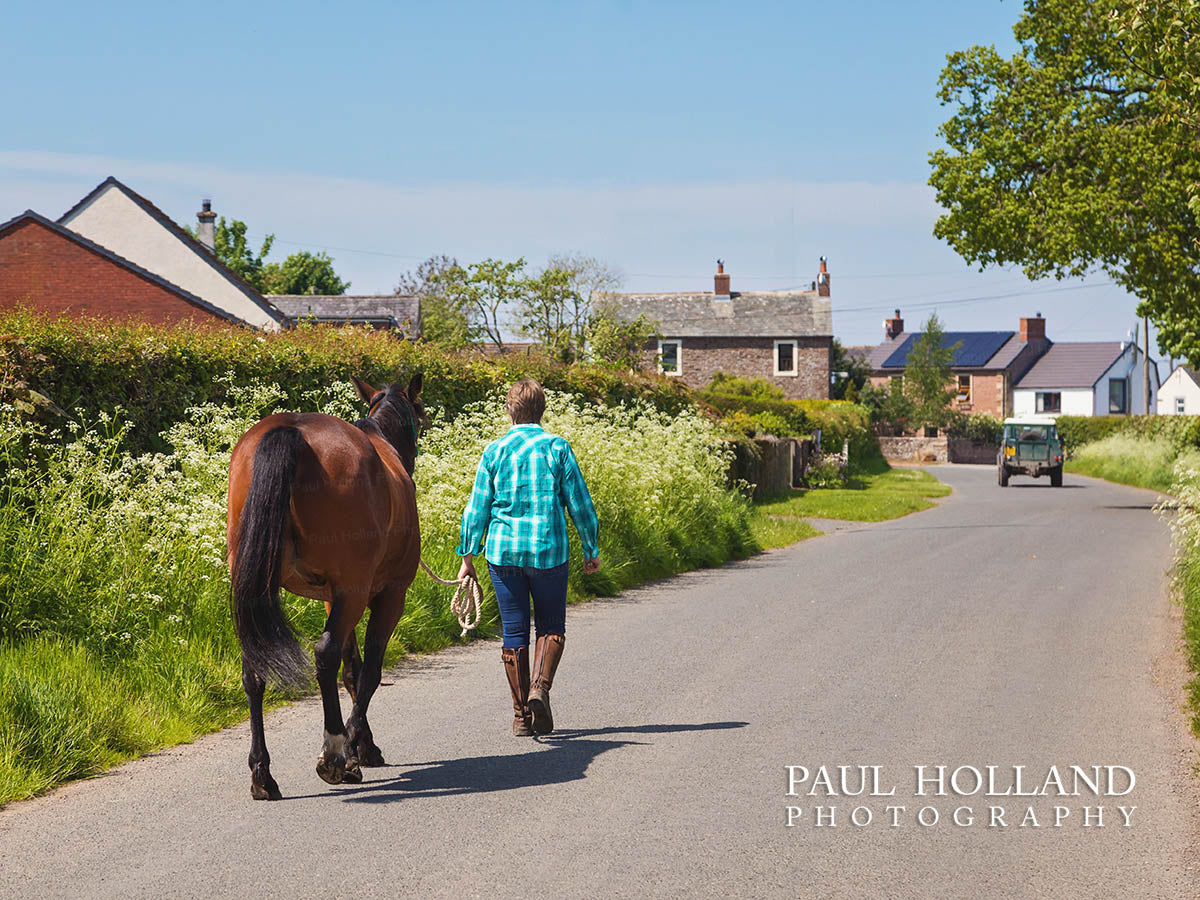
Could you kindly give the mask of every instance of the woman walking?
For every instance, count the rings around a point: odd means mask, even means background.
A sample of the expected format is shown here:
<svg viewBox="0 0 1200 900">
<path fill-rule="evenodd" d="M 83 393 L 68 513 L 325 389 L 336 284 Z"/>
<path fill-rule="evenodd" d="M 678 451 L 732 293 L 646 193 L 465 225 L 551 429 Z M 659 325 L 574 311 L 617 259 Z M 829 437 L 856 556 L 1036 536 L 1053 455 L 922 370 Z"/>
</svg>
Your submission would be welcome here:
<svg viewBox="0 0 1200 900">
<path fill-rule="evenodd" d="M 545 392 L 534 379 L 522 379 L 507 392 L 506 407 L 513 425 L 505 435 L 488 445 L 481 456 L 471 497 L 463 514 L 458 552 L 463 559 L 459 579 L 475 572 L 473 558 L 483 550 L 486 531 L 486 556 L 500 611 L 503 633 L 502 657 L 512 697 L 514 713 L 513 735 L 548 734 L 554 729 L 549 694 L 565 641 L 565 615 L 569 550 L 563 507 L 569 511 L 582 543 L 587 573 L 600 569 L 597 541 L 598 522 L 590 495 L 568 441 L 544 431 L 540 424 L 545 408 Z M 530 674 L 530 601 L 537 637 Z"/>
</svg>

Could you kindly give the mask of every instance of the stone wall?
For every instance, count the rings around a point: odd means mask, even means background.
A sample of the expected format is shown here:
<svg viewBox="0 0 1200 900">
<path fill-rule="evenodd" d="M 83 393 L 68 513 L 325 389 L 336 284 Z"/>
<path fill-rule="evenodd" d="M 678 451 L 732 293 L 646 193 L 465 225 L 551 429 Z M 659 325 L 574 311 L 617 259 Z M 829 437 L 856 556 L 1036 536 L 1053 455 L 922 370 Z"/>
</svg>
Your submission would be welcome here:
<svg viewBox="0 0 1200 900">
<path fill-rule="evenodd" d="M 878 437 L 879 443 L 885 459 L 898 461 L 919 462 L 948 462 L 948 440 L 945 436 L 933 438 L 921 437 Z"/>
<path fill-rule="evenodd" d="M 810 398 L 828 399 L 832 359 L 832 337 L 796 337 L 797 375 L 774 375 L 774 341 L 794 338 L 681 337 L 680 373 L 678 377 L 691 387 L 697 389 L 707 388 L 716 372 L 750 378 L 761 378 L 782 388 L 787 398 L 794 400 Z M 646 351 L 647 368 L 654 370 L 658 346 L 656 340 Z"/>
</svg>

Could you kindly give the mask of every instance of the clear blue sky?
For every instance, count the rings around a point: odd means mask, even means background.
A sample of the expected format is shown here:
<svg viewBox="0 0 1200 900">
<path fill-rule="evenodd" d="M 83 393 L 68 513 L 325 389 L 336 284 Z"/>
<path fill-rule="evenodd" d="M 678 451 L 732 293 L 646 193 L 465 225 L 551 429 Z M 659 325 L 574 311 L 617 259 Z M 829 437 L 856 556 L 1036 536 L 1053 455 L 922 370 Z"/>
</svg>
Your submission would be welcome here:
<svg viewBox="0 0 1200 900">
<path fill-rule="evenodd" d="M 1095 276 L 1086 283 L 1029 283 L 1016 271 L 973 272 L 930 234 L 937 210 L 926 181 L 937 126 L 946 116 L 934 93 L 946 52 L 982 42 L 1010 49 L 1018 2 L 919 0 L 909 3 L 371 3 L 23 4 L 6 11 L 0 46 L 9 76 L 0 90 L 5 123 L 0 139 L 0 221 L 29 207 L 55 217 L 110 173 L 144 194 L 182 223 L 192 223 L 201 197 L 212 196 L 216 212 L 247 221 L 252 234 L 276 234 L 275 259 L 299 248 L 327 249 L 355 293 L 388 292 L 399 274 L 433 252 L 466 260 L 523 255 L 536 265 L 554 252 L 588 252 L 623 272 L 628 290 L 710 290 L 714 259 L 726 258 L 735 289 L 779 289 L 811 282 L 819 255 L 830 257 L 836 334 L 847 344 L 878 342 L 885 311 L 900 306 L 911 328 L 936 308 L 949 329 L 1015 328 L 1017 317 L 1042 310 L 1055 340 L 1120 339 L 1133 324 L 1134 299 Z"/>
</svg>

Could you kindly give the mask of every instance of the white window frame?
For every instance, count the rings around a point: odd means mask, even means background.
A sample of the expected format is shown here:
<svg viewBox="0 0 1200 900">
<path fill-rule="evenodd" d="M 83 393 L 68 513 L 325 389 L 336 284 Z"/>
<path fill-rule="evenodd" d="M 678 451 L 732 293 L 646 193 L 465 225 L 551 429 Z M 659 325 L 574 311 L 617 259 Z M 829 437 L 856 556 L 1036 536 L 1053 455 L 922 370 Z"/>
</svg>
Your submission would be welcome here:
<svg viewBox="0 0 1200 900">
<path fill-rule="evenodd" d="M 798 340 L 775 340 L 773 347 L 773 374 L 776 376 L 798 376 Z M 791 371 L 779 370 L 779 347 L 783 345 L 790 345 L 792 348 L 792 363 L 793 367 Z"/>
<path fill-rule="evenodd" d="M 1184 396 L 1177 396 L 1174 398 L 1175 410 L 1175 414 L 1185 414 L 1186 408 L 1186 402 Z"/>
<path fill-rule="evenodd" d="M 672 377 L 681 376 L 683 369 L 682 363 L 683 351 L 683 344 L 682 339 L 671 339 L 659 339 L 658 344 L 658 373 Z M 666 371 L 663 367 L 662 363 L 663 355 L 663 348 L 665 344 L 672 344 L 676 345 L 676 367 L 674 371 Z"/>
<path fill-rule="evenodd" d="M 955 397 L 957 402 L 968 404 L 972 403 L 973 393 L 973 376 L 969 373 L 961 373 L 955 375 Z M 967 379 L 965 391 L 965 397 L 962 382 L 963 377 Z"/>
</svg>

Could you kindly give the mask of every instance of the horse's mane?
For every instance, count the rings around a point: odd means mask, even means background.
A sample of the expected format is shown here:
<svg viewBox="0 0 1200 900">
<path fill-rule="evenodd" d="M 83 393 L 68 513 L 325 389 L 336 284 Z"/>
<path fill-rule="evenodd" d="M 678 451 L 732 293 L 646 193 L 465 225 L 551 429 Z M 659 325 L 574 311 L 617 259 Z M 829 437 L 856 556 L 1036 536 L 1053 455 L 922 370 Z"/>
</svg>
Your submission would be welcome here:
<svg viewBox="0 0 1200 900">
<path fill-rule="evenodd" d="M 397 395 L 403 392 L 393 386 L 386 389 L 383 397 L 378 401 L 369 415 L 353 423 L 358 428 L 366 433 L 374 432 L 384 438 L 402 458 L 415 457 L 416 449 L 416 433 L 420 424 L 421 409 L 418 407 L 419 401 L 414 402 L 405 395 L 402 403 Z"/>
</svg>

